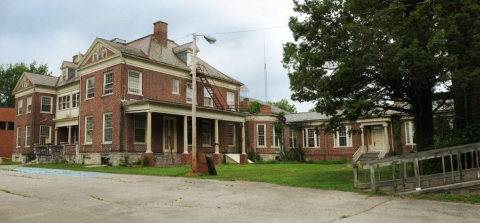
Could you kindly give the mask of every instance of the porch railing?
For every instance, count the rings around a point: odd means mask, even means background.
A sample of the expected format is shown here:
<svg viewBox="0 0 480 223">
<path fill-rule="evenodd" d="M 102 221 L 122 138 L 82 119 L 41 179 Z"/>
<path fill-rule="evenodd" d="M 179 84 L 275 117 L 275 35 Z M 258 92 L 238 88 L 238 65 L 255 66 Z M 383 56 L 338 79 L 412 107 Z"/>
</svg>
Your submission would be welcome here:
<svg viewBox="0 0 480 223">
<path fill-rule="evenodd" d="M 353 162 L 357 162 L 360 157 L 364 154 L 364 145 L 361 145 L 354 154 L 353 157 Z"/>
<path fill-rule="evenodd" d="M 390 146 L 388 144 L 384 144 L 381 151 L 378 156 L 378 158 L 384 158 L 388 153 L 390 150 Z"/>
</svg>

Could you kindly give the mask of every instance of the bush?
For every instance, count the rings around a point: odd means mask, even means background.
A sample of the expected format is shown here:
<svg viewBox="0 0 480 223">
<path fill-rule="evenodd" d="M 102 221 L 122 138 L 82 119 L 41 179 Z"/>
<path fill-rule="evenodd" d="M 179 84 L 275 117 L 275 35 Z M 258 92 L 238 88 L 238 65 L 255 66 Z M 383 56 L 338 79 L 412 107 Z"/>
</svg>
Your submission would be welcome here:
<svg viewBox="0 0 480 223">
<path fill-rule="evenodd" d="M 254 152 L 248 152 L 247 155 L 248 155 L 248 159 L 253 161 L 254 162 L 262 162 L 263 160 L 259 154 L 260 153 Z"/>
<path fill-rule="evenodd" d="M 283 155 L 282 158 L 283 161 L 294 161 L 302 163 L 306 162 L 305 161 L 305 154 L 302 148 L 300 147 L 298 148 L 292 148 L 285 150 Z"/>
<path fill-rule="evenodd" d="M 136 164 L 139 165 L 146 166 L 144 167 L 148 167 L 152 166 L 150 164 L 150 159 L 148 157 L 144 156 L 142 156 L 142 158 L 138 160 Z"/>
<path fill-rule="evenodd" d="M 260 113 L 261 109 L 261 103 L 257 101 L 253 101 L 247 108 L 247 112 L 252 113 Z"/>
</svg>

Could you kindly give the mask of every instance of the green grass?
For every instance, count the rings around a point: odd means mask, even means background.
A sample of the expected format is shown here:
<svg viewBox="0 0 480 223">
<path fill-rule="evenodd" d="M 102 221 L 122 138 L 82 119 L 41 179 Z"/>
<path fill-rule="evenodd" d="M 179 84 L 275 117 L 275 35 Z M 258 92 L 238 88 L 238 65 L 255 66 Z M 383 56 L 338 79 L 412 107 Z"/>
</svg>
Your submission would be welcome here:
<svg viewBox="0 0 480 223">
<path fill-rule="evenodd" d="M 239 181 L 251 181 L 272 183 L 282 185 L 300 187 L 315 188 L 328 190 L 355 191 L 353 183 L 353 173 L 351 168 L 347 168 L 345 164 L 330 164 L 326 165 L 316 164 L 303 164 L 293 163 L 291 164 L 264 164 L 242 165 L 217 165 L 216 168 L 218 175 L 214 176 L 205 175 L 199 176 L 186 176 L 186 173 L 190 171 L 190 166 L 156 167 L 113 167 L 109 166 L 101 167 L 86 167 L 82 165 L 70 164 L 45 164 L 31 165 L 28 167 L 34 167 L 71 170 L 123 174 L 128 174 L 158 176 L 183 177 L 191 177 L 205 179 L 209 179 Z"/>
<path fill-rule="evenodd" d="M 0 165 L 21 165 L 21 162 L 15 162 L 7 161 L 3 161 Z"/>
</svg>

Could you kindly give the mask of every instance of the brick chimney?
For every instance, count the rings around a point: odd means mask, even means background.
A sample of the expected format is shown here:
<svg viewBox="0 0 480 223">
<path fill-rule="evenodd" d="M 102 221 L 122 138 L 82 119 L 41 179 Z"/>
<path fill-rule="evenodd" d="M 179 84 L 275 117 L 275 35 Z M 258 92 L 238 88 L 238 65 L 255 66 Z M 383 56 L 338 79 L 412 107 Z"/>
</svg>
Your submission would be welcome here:
<svg viewBox="0 0 480 223">
<path fill-rule="evenodd" d="M 164 22 L 160 21 L 154 23 L 154 31 L 153 35 L 162 47 L 167 47 L 168 37 L 168 24 Z"/>
</svg>

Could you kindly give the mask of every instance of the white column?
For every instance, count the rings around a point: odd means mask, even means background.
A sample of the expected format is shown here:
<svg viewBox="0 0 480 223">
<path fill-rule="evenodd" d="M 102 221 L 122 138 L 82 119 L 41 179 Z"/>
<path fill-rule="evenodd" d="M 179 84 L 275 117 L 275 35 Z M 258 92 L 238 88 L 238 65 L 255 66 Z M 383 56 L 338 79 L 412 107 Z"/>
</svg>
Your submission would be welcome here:
<svg viewBox="0 0 480 223">
<path fill-rule="evenodd" d="M 58 136 L 57 138 L 58 134 L 58 128 L 55 128 L 55 145 L 58 145 Z"/>
<path fill-rule="evenodd" d="M 389 145 L 388 128 L 388 124 L 383 124 L 384 130 L 384 146 L 388 146 Z"/>
<path fill-rule="evenodd" d="M 215 121 L 215 154 L 219 154 L 219 122 L 216 118 Z"/>
<path fill-rule="evenodd" d="M 68 144 L 71 144 L 71 126 L 67 126 L 68 128 Z"/>
<path fill-rule="evenodd" d="M 362 125 L 360 126 L 361 132 L 361 141 L 362 151 L 365 152 L 366 152 L 365 150 L 364 135 L 364 126 Z"/>
<path fill-rule="evenodd" d="M 242 137 L 242 154 L 246 154 L 246 147 L 245 132 L 245 123 L 241 123 L 241 129 L 242 133 L 241 131 Z"/>
<path fill-rule="evenodd" d="M 188 154 L 188 116 L 185 115 L 184 118 L 184 149 L 183 154 Z"/>
<path fill-rule="evenodd" d="M 151 143 L 151 139 L 152 123 L 151 124 L 152 120 L 151 115 L 152 117 L 152 115 L 150 111 L 147 114 L 147 118 L 146 135 L 146 142 L 147 146 L 146 153 L 152 153 Z"/>
</svg>

